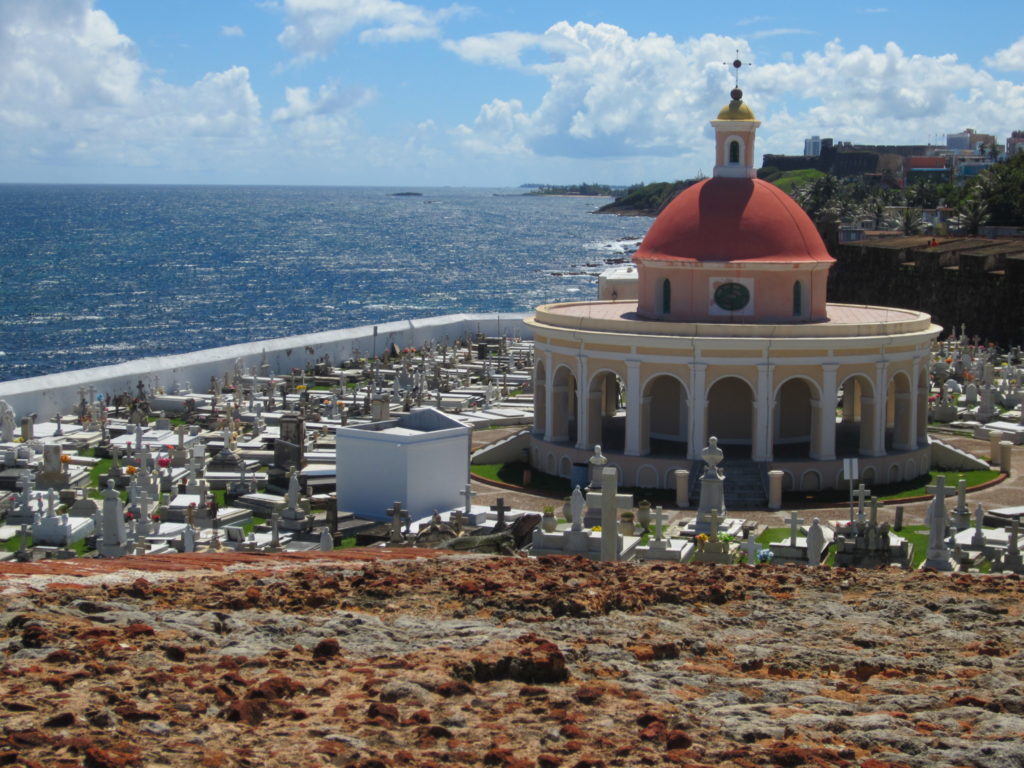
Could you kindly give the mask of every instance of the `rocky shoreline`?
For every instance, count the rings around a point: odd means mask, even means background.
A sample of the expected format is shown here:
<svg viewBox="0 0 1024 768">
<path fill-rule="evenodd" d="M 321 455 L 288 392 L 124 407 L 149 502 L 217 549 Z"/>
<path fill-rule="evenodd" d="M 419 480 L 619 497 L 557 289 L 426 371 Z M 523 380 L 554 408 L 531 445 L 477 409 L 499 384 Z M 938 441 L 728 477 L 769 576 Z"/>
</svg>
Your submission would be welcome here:
<svg viewBox="0 0 1024 768">
<path fill-rule="evenodd" d="M 350 549 L 344 558 L 295 563 L 268 557 L 218 574 L 115 574 L 78 583 L 72 575 L 45 586 L 9 576 L 4 579 L 1 645 L 4 653 L 0 765 L 116 767 L 126 766 L 389 766 L 393 765 L 596 766 L 684 765 L 691 766 L 1024 766 L 1024 658 L 1019 649 L 1023 591 L 1019 578 L 836 569 L 605 564 L 574 558 L 447 557 L 376 561 Z"/>
</svg>

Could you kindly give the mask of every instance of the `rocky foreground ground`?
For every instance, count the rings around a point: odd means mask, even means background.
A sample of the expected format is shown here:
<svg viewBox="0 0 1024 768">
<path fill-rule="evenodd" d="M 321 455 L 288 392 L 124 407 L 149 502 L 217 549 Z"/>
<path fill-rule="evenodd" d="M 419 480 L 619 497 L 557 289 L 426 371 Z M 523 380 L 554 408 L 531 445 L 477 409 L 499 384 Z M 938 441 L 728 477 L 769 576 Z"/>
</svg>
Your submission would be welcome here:
<svg viewBox="0 0 1024 768">
<path fill-rule="evenodd" d="M 1022 584 L 1019 578 L 763 566 L 601 564 L 573 558 L 434 557 L 383 561 L 363 558 L 291 564 L 273 560 L 213 573 L 107 575 L 100 583 L 34 582 L 7 577 L 0 601 L 0 765 L 60 767 L 409 766 L 468 765 L 566 767 L 665 765 L 704 766 L 1024 766 L 1024 678 Z"/>
</svg>

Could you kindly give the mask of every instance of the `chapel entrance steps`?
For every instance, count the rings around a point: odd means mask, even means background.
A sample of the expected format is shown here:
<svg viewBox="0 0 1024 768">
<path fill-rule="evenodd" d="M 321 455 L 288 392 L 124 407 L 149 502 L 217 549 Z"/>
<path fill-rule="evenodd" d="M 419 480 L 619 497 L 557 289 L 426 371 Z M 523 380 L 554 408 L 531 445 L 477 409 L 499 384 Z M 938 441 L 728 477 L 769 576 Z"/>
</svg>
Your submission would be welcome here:
<svg viewBox="0 0 1024 768">
<path fill-rule="evenodd" d="M 767 463 L 727 457 L 720 466 L 725 476 L 724 488 L 726 512 L 743 509 L 766 509 L 768 501 L 767 496 Z M 705 468 L 703 460 L 697 460 L 692 463 L 690 471 L 690 506 L 697 507 L 700 499 L 700 478 Z"/>
</svg>

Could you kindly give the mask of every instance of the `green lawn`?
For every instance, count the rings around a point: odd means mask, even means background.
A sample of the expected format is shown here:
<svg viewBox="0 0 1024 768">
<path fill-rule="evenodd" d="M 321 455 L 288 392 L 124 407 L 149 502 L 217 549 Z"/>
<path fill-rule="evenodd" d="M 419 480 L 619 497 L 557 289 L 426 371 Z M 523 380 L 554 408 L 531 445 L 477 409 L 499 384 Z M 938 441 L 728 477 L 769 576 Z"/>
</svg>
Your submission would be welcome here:
<svg viewBox="0 0 1024 768">
<path fill-rule="evenodd" d="M 884 485 L 876 485 L 868 488 L 882 501 L 902 499 L 928 495 L 927 486 L 933 485 L 937 476 L 942 473 L 946 478 L 946 487 L 955 489 L 960 478 L 966 478 L 968 488 L 995 479 L 1000 472 L 994 470 L 978 470 L 967 472 L 945 472 L 933 471 L 928 474 L 900 483 Z M 783 506 L 810 504 L 840 505 L 848 502 L 850 497 L 848 489 L 836 489 L 811 493 L 794 491 L 783 493 Z"/>
</svg>

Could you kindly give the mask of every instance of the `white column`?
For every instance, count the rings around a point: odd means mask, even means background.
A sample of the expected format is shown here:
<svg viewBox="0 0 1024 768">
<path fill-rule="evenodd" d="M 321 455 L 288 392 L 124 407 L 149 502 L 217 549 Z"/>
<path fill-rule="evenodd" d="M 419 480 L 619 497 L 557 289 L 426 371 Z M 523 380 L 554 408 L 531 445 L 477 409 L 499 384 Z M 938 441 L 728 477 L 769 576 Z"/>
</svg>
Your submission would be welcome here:
<svg viewBox="0 0 1024 768">
<path fill-rule="evenodd" d="M 642 406 L 642 397 L 640 377 L 640 368 L 641 362 L 637 360 L 626 360 L 626 419 L 625 454 L 632 456 L 642 455 L 641 436 L 643 411 Z"/>
<path fill-rule="evenodd" d="M 706 374 L 707 364 L 693 362 L 690 366 L 691 375 L 690 379 L 691 405 L 690 432 L 688 444 L 688 458 L 692 460 L 699 460 L 706 441 L 706 411 L 707 407 Z"/>
<path fill-rule="evenodd" d="M 913 400 L 910 404 L 910 412 L 913 417 L 913 436 L 915 449 L 923 444 L 928 444 L 928 389 L 921 386 L 921 358 L 913 360 L 913 378 L 910 382 L 910 392 L 913 396 Z"/>
<path fill-rule="evenodd" d="M 919 444 L 919 436 L 920 432 L 918 424 L 919 410 L 918 406 L 919 396 L 919 386 L 920 360 L 915 360 L 911 370 L 910 395 L 910 402 L 907 404 L 910 411 L 910 426 L 911 432 L 909 450 L 916 450 Z"/>
<path fill-rule="evenodd" d="M 590 409 L 588 365 L 588 358 L 582 355 L 578 360 L 576 406 L 577 404 L 577 435 L 576 448 L 589 451 L 593 446 L 587 444 L 589 439 Z"/>
<path fill-rule="evenodd" d="M 811 455 L 815 460 L 832 460 L 836 458 L 835 449 L 836 427 L 836 410 L 838 402 L 837 391 L 837 375 L 838 363 L 826 363 L 821 366 L 822 370 L 822 392 L 819 400 L 818 419 L 816 427 L 818 431 L 818 455 Z"/>
<path fill-rule="evenodd" d="M 874 442 L 871 449 L 872 455 L 877 456 L 885 455 L 885 440 L 888 394 L 888 382 L 886 374 L 887 366 L 886 362 L 876 362 L 875 393 L 875 409 L 874 413 L 875 427 Z"/>
<path fill-rule="evenodd" d="M 551 388 L 553 379 L 553 373 L 551 369 L 552 356 L 549 351 L 544 353 L 544 367 L 543 396 L 544 402 L 535 404 L 543 408 L 544 418 L 544 423 L 538 424 L 535 420 L 534 429 L 535 433 L 541 435 L 546 439 L 549 431 L 549 425 L 551 420 L 552 398 L 552 392 Z"/>
<path fill-rule="evenodd" d="M 762 363 L 757 366 L 758 370 L 754 432 L 752 444 L 752 460 L 757 461 L 771 461 L 773 457 L 772 418 L 773 404 L 772 381 L 772 373 L 776 364 L 770 363 Z"/>
</svg>

